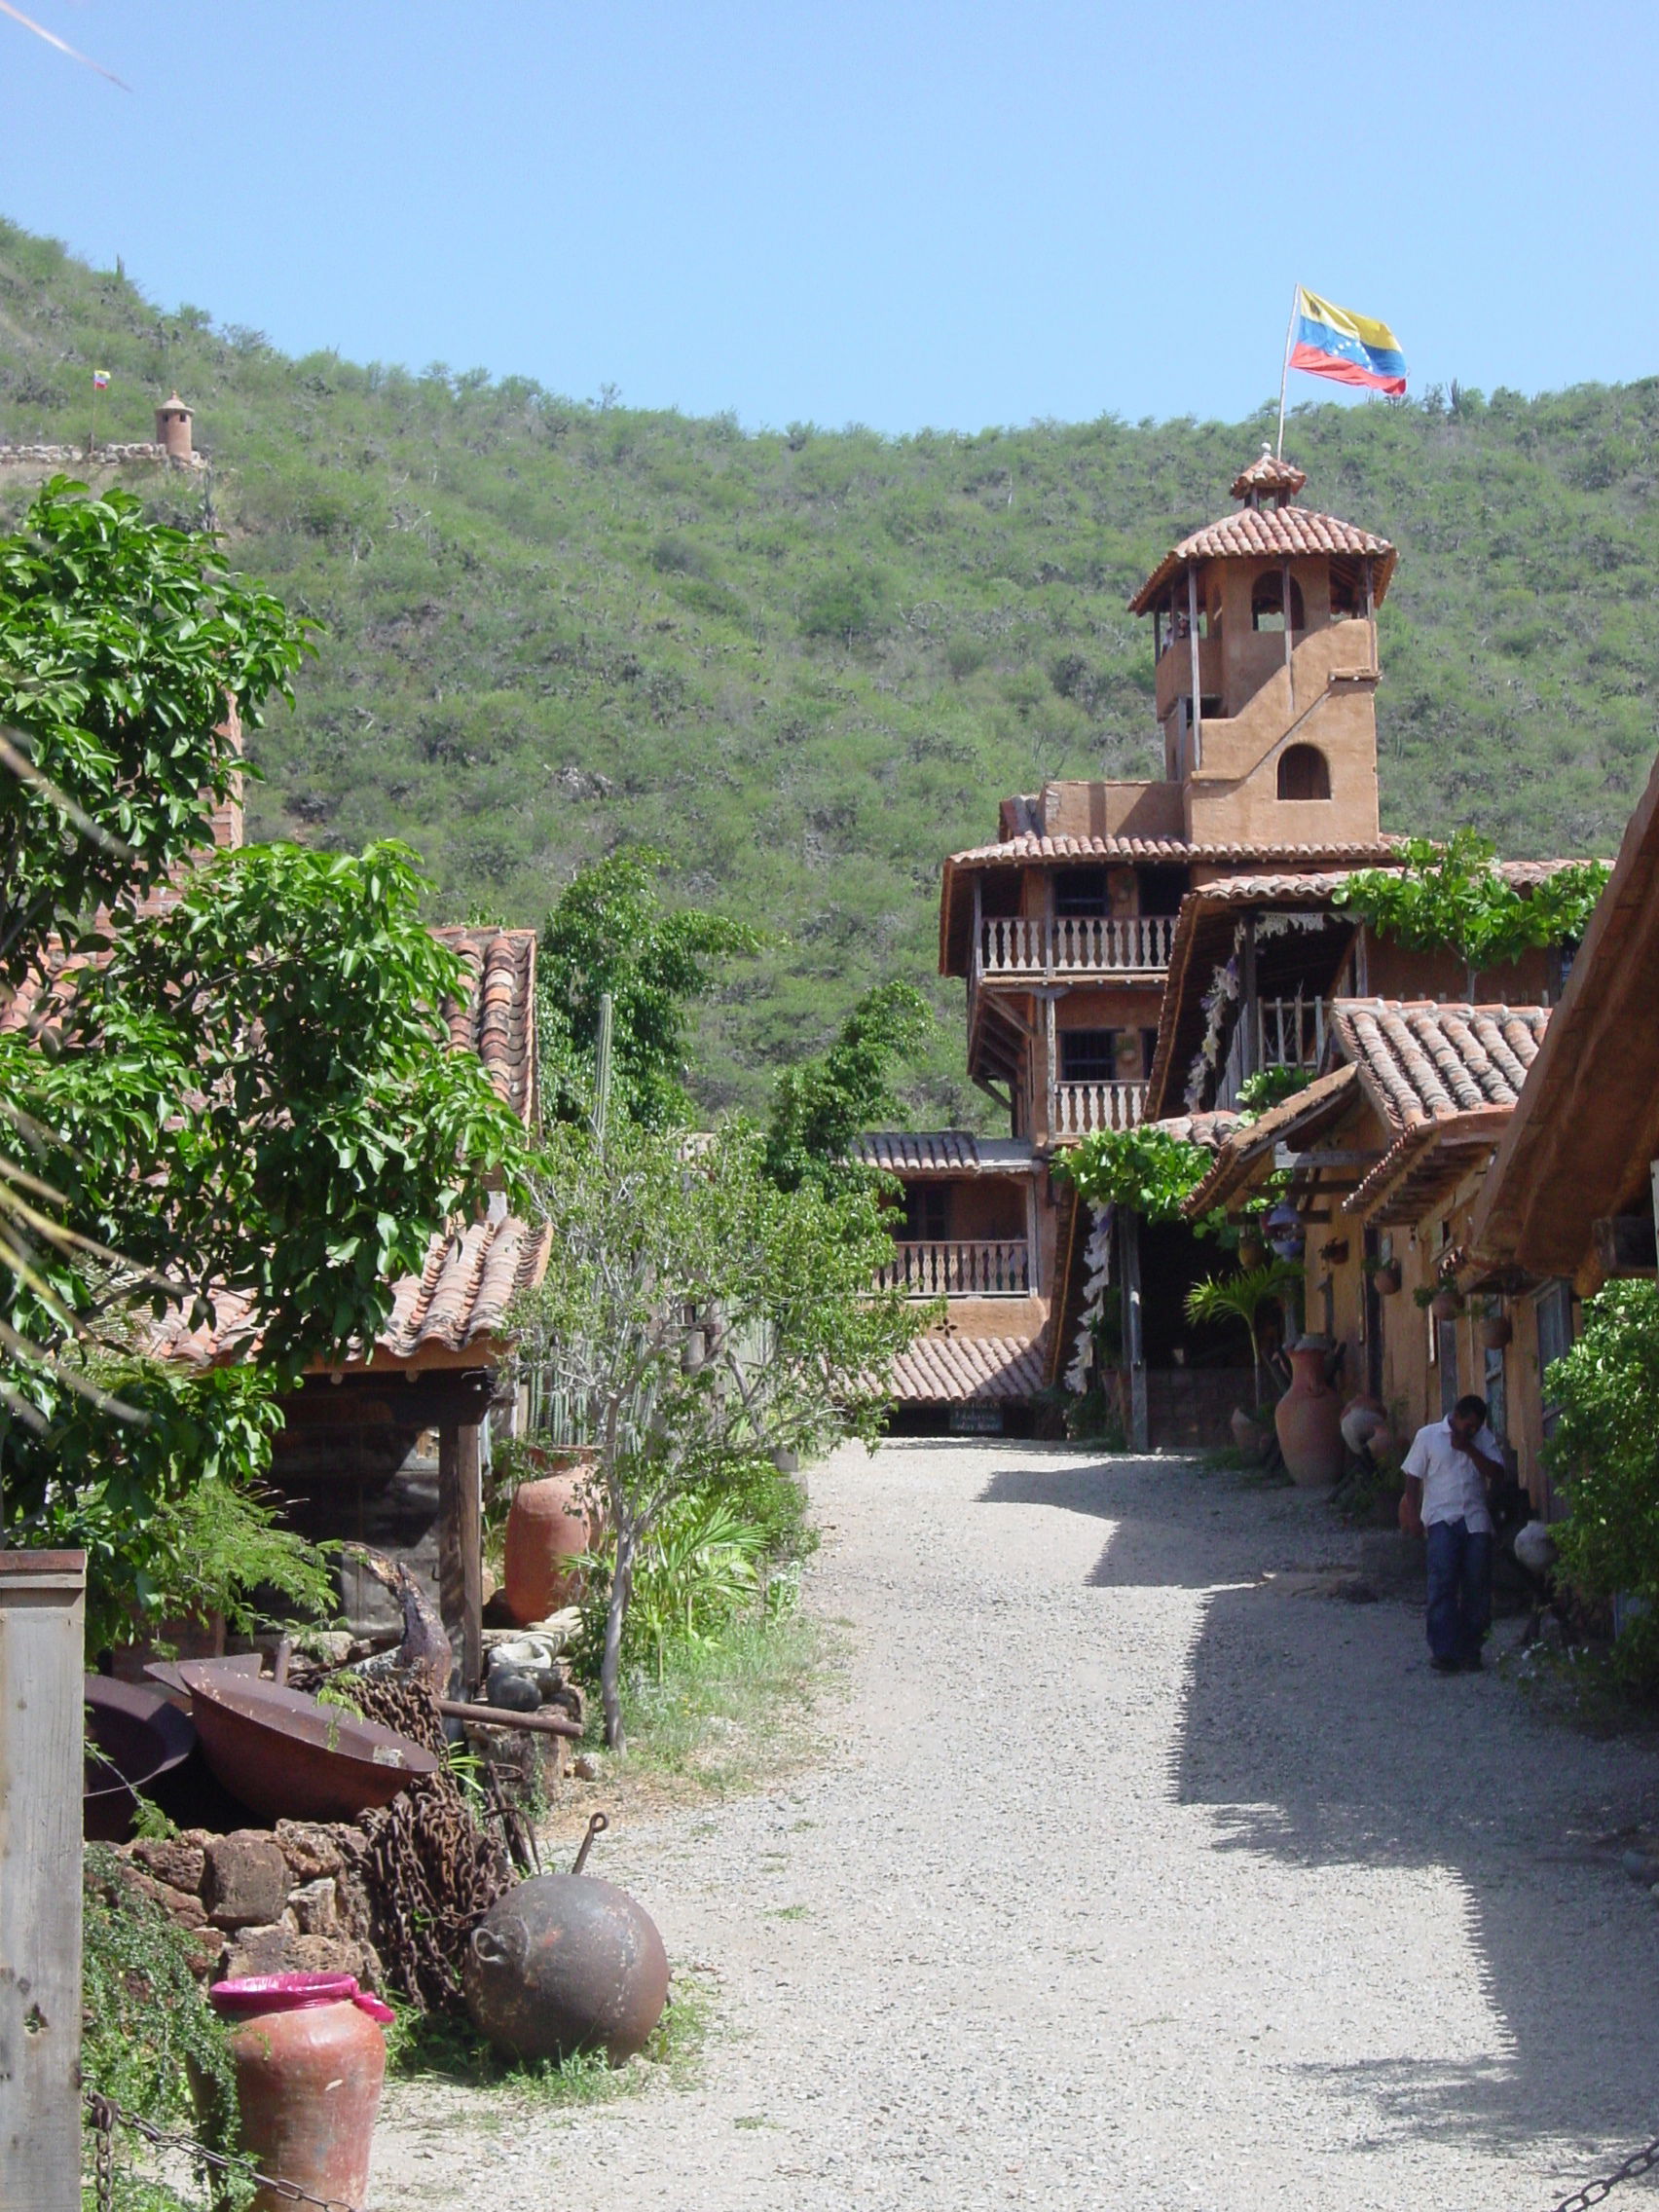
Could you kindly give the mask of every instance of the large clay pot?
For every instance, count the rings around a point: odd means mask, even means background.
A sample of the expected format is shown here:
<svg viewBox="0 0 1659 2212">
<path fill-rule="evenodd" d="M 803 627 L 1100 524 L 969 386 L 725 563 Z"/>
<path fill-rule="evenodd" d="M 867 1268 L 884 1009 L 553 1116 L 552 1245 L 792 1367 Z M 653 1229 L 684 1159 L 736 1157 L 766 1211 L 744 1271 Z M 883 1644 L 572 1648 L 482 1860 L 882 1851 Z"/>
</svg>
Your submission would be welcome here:
<svg viewBox="0 0 1659 2212">
<path fill-rule="evenodd" d="M 572 1557 L 592 1551 L 600 1535 L 600 1518 L 593 1503 L 594 1465 L 589 1459 L 572 1456 L 563 1468 L 520 1485 L 510 1507 L 505 1538 L 503 1595 L 508 1612 L 521 1626 L 538 1622 L 578 1599 L 581 1576 L 569 1564 Z"/>
<path fill-rule="evenodd" d="M 473 2023 L 499 2048 L 523 2060 L 559 2059 L 580 2050 L 603 2048 L 615 2064 L 643 2049 L 664 2009 L 669 1984 L 669 1962 L 656 1925 L 633 1898 L 609 1883 L 584 1875 L 555 1874 L 525 1879 L 498 1900 L 472 1932 L 463 1969 L 464 1993 Z"/>
<path fill-rule="evenodd" d="M 1294 1381 L 1275 1408 L 1275 1426 L 1288 1472 L 1299 1487 L 1326 1487 L 1341 1478 L 1346 1462 L 1346 1450 L 1341 1431 L 1342 1400 L 1323 1381 L 1324 1361 L 1329 1347 L 1323 1338 L 1303 1338 L 1289 1352 Z"/>
<path fill-rule="evenodd" d="M 365 2202 L 375 2121 L 387 2064 L 382 2023 L 392 2018 L 388 2008 L 360 1992 L 352 1975 L 296 1973 L 215 1983 L 210 2000 L 229 2024 L 243 2153 L 271 2180 L 291 2184 L 326 2201 L 357 2206 Z M 286 2212 L 290 2199 L 262 2187 L 252 2198 L 251 2212 Z"/>
</svg>

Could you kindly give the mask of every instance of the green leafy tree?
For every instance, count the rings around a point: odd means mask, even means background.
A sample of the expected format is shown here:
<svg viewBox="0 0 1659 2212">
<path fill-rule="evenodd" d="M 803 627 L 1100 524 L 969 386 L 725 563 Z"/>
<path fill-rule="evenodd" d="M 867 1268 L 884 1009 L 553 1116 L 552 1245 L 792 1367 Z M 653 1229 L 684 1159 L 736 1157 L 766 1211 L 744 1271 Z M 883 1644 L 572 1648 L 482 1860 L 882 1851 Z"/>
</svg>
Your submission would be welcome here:
<svg viewBox="0 0 1659 2212">
<path fill-rule="evenodd" d="M 1053 1173 L 1072 1182 L 1083 1199 L 1098 1209 L 1113 1203 L 1155 1223 L 1181 1219 L 1188 1199 L 1208 1171 L 1212 1157 L 1202 1148 L 1151 1124 L 1117 1130 L 1098 1130 L 1053 1161 Z"/>
<path fill-rule="evenodd" d="M 614 1006 L 610 1110 L 654 1130 L 685 1126 L 695 1116 L 684 1083 L 690 1008 L 714 986 L 710 962 L 756 954 L 763 942 L 760 933 L 730 918 L 694 909 L 664 910 L 658 887 L 665 857 L 645 847 L 619 851 L 577 872 L 547 917 L 540 937 L 537 1000 L 543 1098 L 550 1115 L 571 1122 L 585 1120 L 592 1110 L 602 1003 L 608 995 Z"/>
<path fill-rule="evenodd" d="M 782 1190 L 793 1190 L 809 1182 L 829 1187 L 866 1172 L 852 1165 L 851 1155 L 860 1134 L 893 1118 L 899 1109 L 890 1082 L 894 1064 L 921 1049 L 934 1029 L 933 1014 L 919 991 L 902 982 L 889 982 L 866 993 L 857 1004 L 827 1051 L 782 1071 L 776 1081 L 765 1139 L 765 1171 Z"/>
<path fill-rule="evenodd" d="M 173 1610 L 237 1609 L 240 1591 L 260 1578 L 315 1596 L 314 1557 L 277 1538 L 257 1485 L 269 1462 L 273 1390 L 311 1357 L 373 1340 L 389 1312 L 392 1275 L 420 1263 L 434 1233 L 511 1170 L 520 1132 L 478 1064 L 451 1050 L 443 1003 L 461 988 L 461 965 L 421 925 L 412 857 L 390 846 L 355 859 L 254 846 L 194 868 L 235 767 L 226 689 L 250 719 L 294 667 L 305 636 L 269 596 L 227 575 L 210 541 L 146 522 L 129 498 L 92 499 L 59 482 L 36 501 L 18 537 L 0 541 L 0 703 L 10 751 L 0 766 L 0 831 L 21 858 L 6 913 L 6 968 L 33 1023 L 0 1033 L 0 1088 L 12 1127 L 0 1222 L 0 1493 L 10 1542 L 85 1542 L 91 1555 L 90 1614 L 100 1634 Z M 145 1359 L 145 1314 L 174 1297 L 194 1324 L 222 1297 L 235 1301 L 261 1351 L 259 1368 L 191 1375 Z"/>
<path fill-rule="evenodd" d="M 1405 840 L 1402 868 L 1360 870 L 1336 889 L 1333 902 L 1410 949 L 1455 949 L 1469 969 L 1471 990 L 1476 976 L 1516 962 L 1527 951 L 1577 940 L 1582 935 L 1610 871 L 1604 864 L 1591 861 L 1562 868 L 1525 892 L 1506 880 L 1495 866 L 1495 845 L 1472 829 L 1461 828 L 1443 843 L 1420 837 Z"/>
<path fill-rule="evenodd" d="M 1613 1653 L 1620 1673 L 1646 1689 L 1659 1685 L 1659 1427 L 1653 1413 L 1659 1402 L 1659 1283 L 1615 1279 L 1585 1304 L 1581 1333 L 1569 1350 L 1548 1368 L 1543 1388 L 1557 1411 L 1557 1425 L 1545 1448 L 1546 1464 L 1567 1499 L 1567 1518 L 1553 1527 L 1565 1574 L 1590 1599 L 1604 1601 L 1620 1593 L 1642 1600 L 1646 1606 L 1618 1639 Z"/>
<path fill-rule="evenodd" d="M 599 1470 L 613 1549 L 600 1671 L 607 1743 L 624 1745 L 620 1677 L 628 1613 L 641 1551 L 681 1497 L 747 1477 L 756 1456 L 817 1452 L 846 1433 L 873 1438 L 887 1402 L 891 1363 L 926 1320 L 926 1309 L 869 1287 L 892 1249 L 874 1180 L 828 1194 L 812 1184 L 783 1192 L 763 1172 L 763 1137 L 752 1125 L 733 1122 L 702 1145 L 623 1123 L 600 1146 L 580 1127 L 555 1129 L 534 1178 L 538 1212 L 551 1226 L 558 1264 L 513 1309 L 522 1364 L 571 1395 Z"/>
</svg>

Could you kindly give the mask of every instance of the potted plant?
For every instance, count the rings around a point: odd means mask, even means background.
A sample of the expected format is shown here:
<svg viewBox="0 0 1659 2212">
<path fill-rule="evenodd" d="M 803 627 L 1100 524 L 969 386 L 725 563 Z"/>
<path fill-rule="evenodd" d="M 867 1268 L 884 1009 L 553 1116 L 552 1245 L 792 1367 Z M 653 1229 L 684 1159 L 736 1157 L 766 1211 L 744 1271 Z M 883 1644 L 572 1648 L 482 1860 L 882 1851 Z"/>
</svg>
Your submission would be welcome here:
<svg viewBox="0 0 1659 2212">
<path fill-rule="evenodd" d="M 1436 1320 L 1452 1320 L 1457 1318 L 1464 1309 L 1464 1300 L 1453 1283 L 1443 1281 L 1435 1290 L 1429 1302 L 1429 1309 Z"/>
<path fill-rule="evenodd" d="M 1237 1247 L 1237 1256 L 1241 1272 L 1249 1272 L 1261 1267 L 1266 1259 L 1266 1248 L 1258 1229 L 1250 1226 L 1240 1233 Z"/>
<path fill-rule="evenodd" d="M 1513 1336 L 1513 1325 L 1496 1300 L 1493 1299 L 1484 1303 L 1476 1323 L 1476 1339 L 1481 1347 L 1488 1350 L 1500 1350 L 1509 1345 Z"/>
<path fill-rule="evenodd" d="M 1368 1258 L 1362 1263 L 1365 1272 L 1369 1274 L 1380 1296 L 1395 1296 L 1402 1287 L 1402 1271 L 1398 1261 Z"/>
</svg>

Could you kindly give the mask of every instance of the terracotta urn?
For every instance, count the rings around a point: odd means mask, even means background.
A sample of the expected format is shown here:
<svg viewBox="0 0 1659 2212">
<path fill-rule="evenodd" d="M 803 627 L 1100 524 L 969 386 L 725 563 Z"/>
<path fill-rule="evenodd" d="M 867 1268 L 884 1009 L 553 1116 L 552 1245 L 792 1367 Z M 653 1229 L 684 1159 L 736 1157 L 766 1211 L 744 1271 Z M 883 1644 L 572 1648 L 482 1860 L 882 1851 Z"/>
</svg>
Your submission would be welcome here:
<svg viewBox="0 0 1659 2212">
<path fill-rule="evenodd" d="M 242 2150 L 261 2173 L 329 2203 L 362 2204 L 368 2185 L 373 2133 L 387 2065 L 383 2024 L 392 2017 L 389 2008 L 359 1990 L 355 1978 L 348 1974 L 294 1973 L 219 1982 L 209 1992 L 214 2009 L 226 2019 L 235 2075 Z M 250 2212 L 278 2212 L 290 2202 L 288 2195 L 262 2188 L 252 2197 Z"/>
<path fill-rule="evenodd" d="M 569 1564 L 576 1556 L 593 1550 L 601 1534 L 601 1517 L 595 1506 L 595 1466 L 587 1456 L 572 1454 L 554 1471 L 520 1485 L 511 1503 L 505 1535 L 503 1596 L 508 1612 L 521 1626 L 539 1622 L 580 1597 L 580 1573 Z"/>
<path fill-rule="evenodd" d="M 1341 1478 L 1346 1462 L 1346 1449 L 1341 1431 L 1342 1399 L 1324 1381 L 1324 1362 L 1330 1347 L 1323 1337 L 1305 1336 L 1289 1350 L 1293 1382 L 1274 1410 L 1275 1426 L 1287 1469 L 1298 1487 L 1327 1487 Z"/>
</svg>

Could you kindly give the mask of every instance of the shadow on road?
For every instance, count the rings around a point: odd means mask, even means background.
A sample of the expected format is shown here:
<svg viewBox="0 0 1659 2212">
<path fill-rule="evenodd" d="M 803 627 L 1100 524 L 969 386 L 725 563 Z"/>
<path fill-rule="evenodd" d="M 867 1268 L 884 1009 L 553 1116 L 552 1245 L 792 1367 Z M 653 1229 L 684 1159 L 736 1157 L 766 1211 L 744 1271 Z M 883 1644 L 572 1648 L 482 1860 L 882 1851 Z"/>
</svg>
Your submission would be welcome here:
<svg viewBox="0 0 1659 2212">
<path fill-rule="evenodd" d="M 1332 1526 L 1305 1497 L 1249 1490 L 1235 1475 L 1202 1475 L 1189 1462 L 1121 1458 L 1002 1470 L 985 1486 L 980 1502 L 1057 1509 L 1109 1521 L 1113 1529 L 1088 1582 L 1098 1588 L 1180 1588 L 1206 1593 L 1169 1770 L 1174 1801 L 1208 1810 L 1217 1850 L 1259 1853 L 1310 1869 L 1332 1864 L 1450 1870 L 1462 1887 L 1484 1994 L 1507 2031 L 1508 2050 L 1472 2065 L 1437 2058 L 1434 2016 L 1423 2018 L 1420 2058 L 1322 2069 L 1335 2088 L 1368 2103 L 1382 2130 L 1456 2138 L 1514 2156 L 1550 2138 L 1573 2143 L 1589 2162 L 1659 2132 L 1659 2064 L 1654 2063 L 1659 1913 L 1620 1870 L 1616 1830 L 1652 1817 L 1659 1802 L 1659 1761 L 1648 1744 L 1598 1741 L 1537 1716 L 1519 1684 L 1497 1673 L 1447 1679 L 1427 1670 L 1420 1608 L 1400 1603 L 1357 1604 L 1327 1597 L 1281 1597 L 1256 1580 L 1263 1570 L 1306 1564 L 1310 1542 L 1332 1543 Z"/>
</svg>

